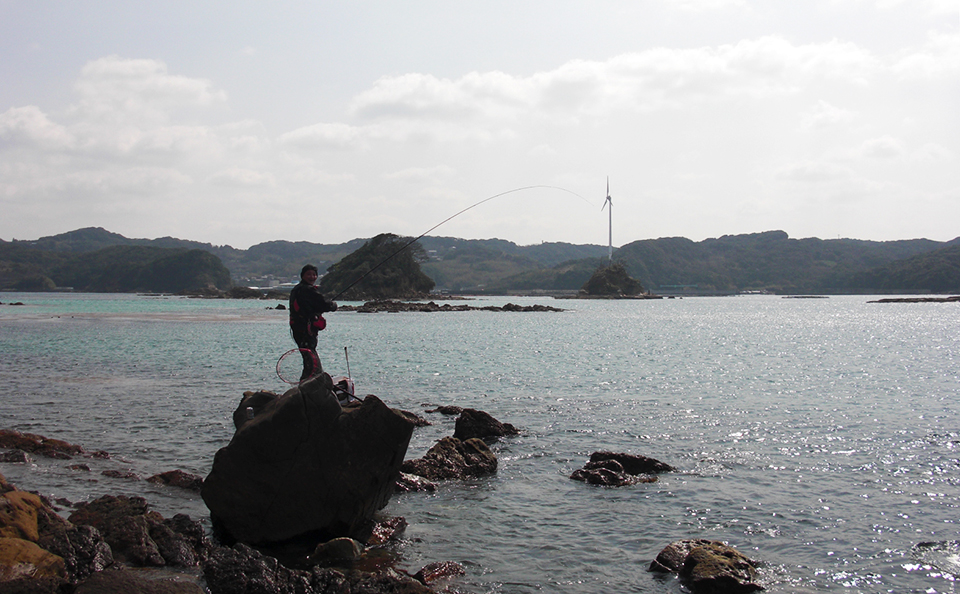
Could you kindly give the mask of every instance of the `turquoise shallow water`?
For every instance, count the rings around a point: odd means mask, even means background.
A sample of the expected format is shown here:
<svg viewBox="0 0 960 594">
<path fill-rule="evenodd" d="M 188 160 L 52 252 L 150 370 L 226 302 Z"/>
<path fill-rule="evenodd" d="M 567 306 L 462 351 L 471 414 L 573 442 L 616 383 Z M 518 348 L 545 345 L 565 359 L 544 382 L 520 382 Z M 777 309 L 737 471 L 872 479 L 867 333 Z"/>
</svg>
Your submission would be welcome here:
<svg viewBox="0 0 960 594">
<path fill-rule="evenodd" d="M 769 591 L 951 592 L 953 578 L 915 560 L 909 551 L 918 542 L 960 539 L 960 425 L 957 412 L 960 309 L 956 304 L 875 304 L 861 296 L 807 299 L 745 296 L 651 301 L 570 301 L 523 298 L 486 299 L 476 304 L 539 303 L 567 308 L 563 313 L 331 313 L 319 347 L 327 372 L 346 374 L 345 346 L 358 392 L 375 394 L 392 406 L 418 412 L 441 403 L 480 408 L 522 429 L 522 435 L 493 444 L 501 465 L 496 477 L 444 484 L 438 493 L 396 495 L 384 512 L 406 517 L 410 526 L 398 551 L 401 566 L 414 571 L 427 562 L 452 559 L 468 568 L 462 586 L 472 592 L 680 592 L 677 582 L 645 572 L 650 561 L 665 544 L 680 538 L 721 539 L 764 562 L 763 579 Z M 130 469 L 144 476 L 176 468 L 205 476 L 215 453 L 232 435 L 231 415 L 245 389 L 285 390 L 273 371 L 277 358 L 291 346 L 283 312 L 267 309 L 273 302 L 111 295 L 0 294 L 2 302 L 23 301 L 25 306 L 0 305 L 0 426 L 62 439 L 114 454 L 88 474 L 69 470 L 66 463 L 35 460 L 35 465 L 0 464 L 0 472 L 21 487 L 76 501 L 116 492 L 143 493 L 165 515 L 183 511 L 199 518 L 207 515 L 202 501 L 185 493 L 99 476 L 100 465 Z M 681 469 L 655 483 L 617 489 L 596 488 L 568 479 L 593 451 L 606 449 L 654 456 Z M 452 434 L 454 418 L 425 414 L 435 424 L 416 432 L 407 457 L 420 457 L 437 438 Z"/>
</svg>

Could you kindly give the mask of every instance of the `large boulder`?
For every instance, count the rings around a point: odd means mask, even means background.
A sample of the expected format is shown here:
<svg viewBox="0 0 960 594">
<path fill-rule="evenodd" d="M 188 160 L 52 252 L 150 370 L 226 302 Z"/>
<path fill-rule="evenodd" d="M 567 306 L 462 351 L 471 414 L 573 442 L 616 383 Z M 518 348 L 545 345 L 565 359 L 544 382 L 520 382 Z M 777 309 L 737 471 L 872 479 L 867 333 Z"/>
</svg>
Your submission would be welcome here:
<svg viewBox="0 0 960 594">
<path fill-rule="evenodd" d="M 250 544 L 275 543 L 306 535 L 326 540 L 344 535 L 365 542 L 373 529 L 375 512 L 387 505 L 414 429 L 412 423 L 371 394 L 359 404 L 341 408 L 329 376 L 324 373 L 278 396 L 263 392 L 246 394 L 233 417 L 238 428 L 229 444 L 217 452 L 210 474 L 204 479 L 201 494 L 221 535 Z"/>
<path fill-rule="evenodd" d="M 519 434 L 519 430 L 509 423 L 502 423 L 486 412 L 476 409 L 468 408 L 462 410 L 455 424 L 454 437 L 463 441 L 473 438 L 485 438 L 506 436 Z"/>
<path fill-rule="evenodd" d="M 744 594 L 764 589 L 757 581 L 757 563 L 723 542 L 703 539 L 688 539 L 674 542 L 663 549 L 649 567 L 648 572 L 675 572 L 696 594 Z"/>
</svg>

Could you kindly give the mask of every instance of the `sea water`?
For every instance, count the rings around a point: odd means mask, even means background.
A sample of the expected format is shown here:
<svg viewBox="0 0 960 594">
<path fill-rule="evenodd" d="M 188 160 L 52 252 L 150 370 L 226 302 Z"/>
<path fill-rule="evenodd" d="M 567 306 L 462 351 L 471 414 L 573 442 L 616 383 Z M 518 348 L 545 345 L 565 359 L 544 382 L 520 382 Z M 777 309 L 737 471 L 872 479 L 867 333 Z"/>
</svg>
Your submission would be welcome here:
<svg viewBox="0 0 960 594">
<path fill-rule="evenodd" d="M 647 572 L 650 561 L 671 541 L 689 538 L 722 540 L 762 563 L 762 582 L 770 592 L 953 592 L 953 575 L 911 551 L 920 542 L 960 540 L 960 370 L 960 305 L 953 303 L 873 303 L 864 295 L 792 300 L 769 295 L 634 301 L 554 300 L 547 298 L 483 298 L 471 305 L 541 304 L 564 308 L 564 312 L 331 313 L 318 347 L 327 372 L 352 376 L 359 394 L 375 394 L 391 406 L 422 414 L 433 425 L 416 430 L 407 457 L 421 457 L 436 440 L 453 433 L 455 418 L 425 411 L 442 404 L 478 408 L 520 428 L 522 434 L 492 443 L 500 468 L 489 478 L 441 483 L 438 492 L 395 494 L 383 514 L 404 516 L 410 525 L 394 551 L 400 567 L 413 572 L 431 561 L 457 561 L 468 572 L 457 584 L 465 592 L 536 593 L 681 592 L 677 579 Z M 164 516 L 182 512 L 208 523 L 207 510 L 197 494 L 99 474 L 110 467 L 145 477 L 174 468 L 206 476 L 216 451 L 233 436 L 232 414 L 245 390 L 287 390 L 274 371 L 278 357 L 292 346 L 284 312 L 268 301 L 207 300 L 162 296 L 1 293 L 0 313 L 0 425 L 109 452 L 112 458 L 0 464 L 0 472 L 19 487 L 75 502 L 115 493 L 141 494 Z M 616 488 L 595 487 L 568 478 L 598 449 L 647 455 L 677 467 L 654 483 Z M 70 469 L 80 461 L 91 470 Z"/>
</svg>

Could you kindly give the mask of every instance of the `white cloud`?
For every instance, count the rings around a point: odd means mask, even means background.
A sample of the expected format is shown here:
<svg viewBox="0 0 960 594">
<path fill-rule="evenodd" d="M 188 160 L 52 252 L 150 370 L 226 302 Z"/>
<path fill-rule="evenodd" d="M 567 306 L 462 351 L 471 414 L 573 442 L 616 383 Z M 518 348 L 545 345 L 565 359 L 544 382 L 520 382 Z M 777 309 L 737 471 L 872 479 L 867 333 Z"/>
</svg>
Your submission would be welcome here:
<svg viewBox="0 0 960 594">
<path fill-rule="evenodd" d="M 272 173 L 259 171 L 237 167 L 231 168 L 219 171 L 210 176 L 207 181 L 215 185 L 234 187 L 268 187 L 276 185 L 276 181 Z"/>
<path fill-rule="evenodd" d="M 871 139 L 864 142 L 861 146 L 860 151 L 862 155 L 869 158 L 882 159 L 889 159 L 903 156 L 905 150 L 899 141 L 889 136 L 883 136 L 883 137 Z"/>
<path fill-rule="evenodd" d="M 76 107 L 78 117 L 101 119 L 109 121 L 165 122 L 178 110 L 212 106 L 226 101 L 226 92 L 214 89 L 210 81 L 169 74 L 166 64 L 158 60 L 142 59 L 126 59 L 113 55 L 89 62 L 82 69 L 76 87 L 81 102 Z"/>
<path fill-rule="evenodd" d="M 277 140 L 282 144 L 296 147 L 305 148 L 339 150 L 362 148 L 362 135 L 360 130 L 356 127 L 341 123 L 319 123 L 282 134 Z"/>
<path fill-rule="evenodd" d="M 75 138 L 64 126 L 54 123 L 37 106 L 28 106 L 20 108 L 11 108 L 0 115 L 0 139 L 13 145 L 23 144 L 52 149 L 64 149 L 72 147 L 75 143 Z"/>
<path fill-rule="evenodd" d="M 948 34 L 937 32 L 931 32 L 924 47 L 918 50 L 906 50 L 899 55 L 897 60 L 891 68 L 904 79 L 913 79 L 924 78 L 931 79 L 960 76 L 960 34 L 956 33 Z"/>
<path fill-rule="evenodd" d="M 805 162 L 790 165 L 783 167 L 775 173 L 775 177 L 781 180 L 804 183 L 817 183 L 832 182 L 853 178 L 853 171 L 849 168 L 826 162 Z"/>
<path fill-rule="evenodd" d="M 815 106 L 802 115 L 800 122 L 802 128 L 811 129 L 821 129 L 849 123 L 853 122 L 856 118 L 856 114 L 851 111 L 837 107 L 821 99 Z"/>
</svg>

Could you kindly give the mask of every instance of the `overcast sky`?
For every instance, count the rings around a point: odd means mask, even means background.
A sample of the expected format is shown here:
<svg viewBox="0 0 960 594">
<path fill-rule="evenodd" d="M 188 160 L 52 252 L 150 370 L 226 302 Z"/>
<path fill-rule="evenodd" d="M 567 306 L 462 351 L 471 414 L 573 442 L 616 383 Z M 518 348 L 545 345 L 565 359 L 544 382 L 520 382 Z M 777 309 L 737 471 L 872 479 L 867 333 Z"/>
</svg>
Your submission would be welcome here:
<svg viewBox="0 0 960 594">
<path fill-rule="evenodd" d="M 701 239 L 779 229 L 792 236 L 881 240 L 924 238 L 945 241 L 960 236 L 960 3 L 956 0 L 556 0 L 281 2 L 0 1 L 0 239 L 34 239 L 94 225 L 135 239 L 170 236 L 244 248 L 270 239 L 335 243 L 386 232 L 415 236 L 477 202 L 517 188 L 536 186 L 492 199 L 440 226 L 431 235 L 506 239 L 524 245 L 548 241 L 607 244 L 606 179 L 613 199 L 613 244 L 670 236 Z"/>
</svg>

